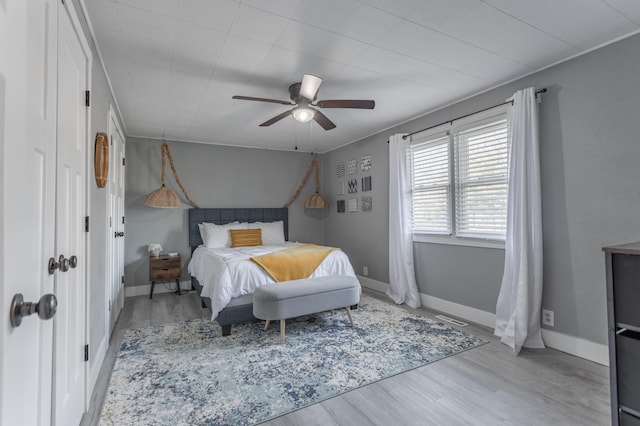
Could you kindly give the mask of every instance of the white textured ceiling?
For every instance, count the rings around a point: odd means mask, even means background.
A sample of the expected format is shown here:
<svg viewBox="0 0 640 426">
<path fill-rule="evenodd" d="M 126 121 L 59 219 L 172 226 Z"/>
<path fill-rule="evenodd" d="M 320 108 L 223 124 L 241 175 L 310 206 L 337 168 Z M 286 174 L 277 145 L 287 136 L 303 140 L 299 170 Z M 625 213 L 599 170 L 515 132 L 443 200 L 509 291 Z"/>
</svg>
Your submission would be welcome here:
<svg viewBox="0 0 640 426">
<path fill-rule="evenodd" d="M 449 103 L 529 73 L 640 30 L 640 1 L 634 0 L 83 0 L 128 136 L 186 141 L 290 150 L 298 143 L 301 150 L 324 152 L 365 137 Z M 327 109 L 321 111 L 338 126 L 327 132 L 314 122 L 302 124 L 289 117 L 269 127 L 258 127 L 260 123 L 291 108 L 284 105 L 230 99 L 234 94 L 288 100 L 288 85 L 300 81 L 305 72 L 324 78 L 317 99 L 375 99 L 375 110 Z"/>
</svg>

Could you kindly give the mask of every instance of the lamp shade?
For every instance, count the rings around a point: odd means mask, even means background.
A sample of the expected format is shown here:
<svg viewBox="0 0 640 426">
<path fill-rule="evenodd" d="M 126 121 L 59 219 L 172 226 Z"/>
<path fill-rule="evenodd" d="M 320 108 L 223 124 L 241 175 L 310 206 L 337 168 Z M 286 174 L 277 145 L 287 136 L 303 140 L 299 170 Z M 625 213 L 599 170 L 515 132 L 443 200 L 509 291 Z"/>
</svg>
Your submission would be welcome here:
<svg viewBox="0 0 640 426">
<path fill-rule="evenodd" d="M 180 207 L 181 203 L 176 193 L 168 188 L 163 184 L 160 188 L 156 189 L 145 197 L 144 204 L 147 206 L 157 208 L 176 208 Z"/>
<path fill-rule="evenodd" d="M 304 204 L 304 208 L 317 209 L 323 209 L 329 207 L 329 203 L 327 199 L 323 195 L 318 192 L 316 192 L 306 199 Z"/>
</svg>

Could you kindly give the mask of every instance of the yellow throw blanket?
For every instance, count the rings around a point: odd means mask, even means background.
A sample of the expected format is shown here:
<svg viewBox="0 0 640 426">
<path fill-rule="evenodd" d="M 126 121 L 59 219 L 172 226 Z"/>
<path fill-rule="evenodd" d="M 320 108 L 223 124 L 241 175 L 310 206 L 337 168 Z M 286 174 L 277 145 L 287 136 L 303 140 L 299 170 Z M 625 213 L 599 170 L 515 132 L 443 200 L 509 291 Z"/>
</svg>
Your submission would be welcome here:
<svg viewBox="0 0 640 426">
<path fill-rule="evenodd" d="M 332 250 L 339 250 L 332 247 L 320 246 L 313 244 L 303 244 L 264 255 L 250 258 L 250 260 L 262 267 L 274 280 L 278 282 L 308 278 Z"/>
</svg>

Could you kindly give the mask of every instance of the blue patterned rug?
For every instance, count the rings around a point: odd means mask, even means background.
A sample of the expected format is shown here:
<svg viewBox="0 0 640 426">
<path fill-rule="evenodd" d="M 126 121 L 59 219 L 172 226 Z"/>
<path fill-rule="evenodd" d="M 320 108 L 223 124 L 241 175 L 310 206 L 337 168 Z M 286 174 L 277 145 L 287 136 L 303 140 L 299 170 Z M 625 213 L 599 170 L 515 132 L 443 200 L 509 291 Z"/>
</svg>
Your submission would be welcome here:
<svg viewBox="0 0 640 426">
<path fill-rule="evenodd" d="M 117 358 L 101 414 L 100 425 L 246 425 L 259 423 L 368 384 L 424 365 L 486 343 L 483 339 L 470 335 L 388 303 L 363 295 L 359 308 L 353 311 L 355 327 L 350 327 L 345 310 L 287 320 L 285 345 L 279 345 L 279 321 L 273 322 L 267 332 L 263 331 L 264 322 L 257 322 L 232 327 L 232 336 L 222 337 L 217 323 L 204 319 L 131 330 L 126 333 Z"/>
</svg>

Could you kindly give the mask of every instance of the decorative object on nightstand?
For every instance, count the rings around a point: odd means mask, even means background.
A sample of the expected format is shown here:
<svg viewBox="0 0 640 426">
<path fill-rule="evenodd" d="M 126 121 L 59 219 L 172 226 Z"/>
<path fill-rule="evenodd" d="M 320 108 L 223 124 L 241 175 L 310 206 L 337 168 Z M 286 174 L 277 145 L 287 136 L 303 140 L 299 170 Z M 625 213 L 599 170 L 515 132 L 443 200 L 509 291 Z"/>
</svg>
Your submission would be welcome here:
<svg viewBox="0 0 640 426">
<path fill-rule="evenodd" d="M 162 246 L 158 243 L 152 243 L 148 245 L 147 250 L 150 254 L 150 255 L 155 257 L 159 256 L 159 255 L 162 250 Z"/>
<path fill-rule="evenodd" d="M 175 292 L 179 295 L 183 294 L 180 289 L 181 265 L 181 255 L 172 253 L 170 254 L 164 254 L 156 256 L 151 255 L 149 258 L 149 279 L 151 283 L 150 299 L 152 298 L 155 284 L 156 281 L 160 281 L 175 280 L 177 288 Z"/>
</svg>

